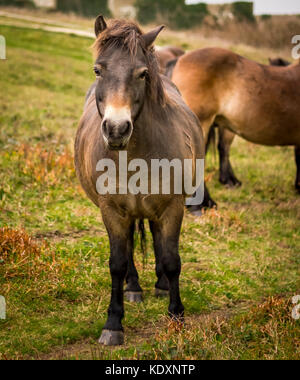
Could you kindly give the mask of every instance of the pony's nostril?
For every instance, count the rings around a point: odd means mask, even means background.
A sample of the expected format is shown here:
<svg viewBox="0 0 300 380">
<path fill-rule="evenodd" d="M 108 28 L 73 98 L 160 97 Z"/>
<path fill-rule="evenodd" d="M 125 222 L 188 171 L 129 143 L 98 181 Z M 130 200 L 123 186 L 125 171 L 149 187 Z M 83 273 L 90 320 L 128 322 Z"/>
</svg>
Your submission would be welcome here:
<svg viewBox="0 0 300 380">
<path fill-rule="evenodd" d="M 131 127 L 131 123 L 128 121 L 126 122 L 120 127 L 119 132 L 121 135 L 125 135 L 129 133 Z"/>
</svg>

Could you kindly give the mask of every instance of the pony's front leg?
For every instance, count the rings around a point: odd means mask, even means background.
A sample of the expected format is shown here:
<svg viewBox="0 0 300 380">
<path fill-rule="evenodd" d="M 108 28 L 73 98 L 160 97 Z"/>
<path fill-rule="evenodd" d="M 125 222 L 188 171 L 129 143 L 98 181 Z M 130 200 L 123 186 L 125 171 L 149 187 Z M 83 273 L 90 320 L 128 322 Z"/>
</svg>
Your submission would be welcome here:
<svg viewBox="0 0 300 380">
<path fill-rule="evenodd" d="M 116 218 L 112 212 L 109 219 L 103 216 L 103 219 L 109 235 L 111 252 L 109 264 L 112 282 L 111 299 L 110 305 L 108 311 L 108 318 L 98 343 L 109 346 L 123 345 L 124 341 L 124 334 L 122 324 L 122 320 L 124 316 L 124 292 L 123 288 L 128 266 L 128 254 L 127 249 L 130 236 L 130 223 L 128 226 L 122 218 Z"/>
<path fill-rule="evenodd" d="M 182 206 L 176 199 L 174 201 L 159 220 L 153 224 L 156 231 L 156 238 L 160 241 L 158 243 L 161 247 L 162 253 L 161 262 L 163 271 L 167 278 L 169 283 L 169 293 L 170 297 L 169 314 L 175 321 L 183 322 L 184 316 L 184 307 L 181 300 L 179 285 L 179 279 L 181 271 L 181 262 L 179 254 L 179 240 L 183 216 L 184 211 Z"/>
<path fill-rule="evenodd" d="M 133 222 L 130 228 L 130 237 L 128 241 L 127 249 L 128 255 L 128 269 L 126 279 L 127 286 L 125 290 L 125 296 L 129 302 L 134 302 L 139 303 L 143 301 L 143 292 L 140 286 L 139 281 L 139 276 L 134 263 L 134 240 L 135 222 Z"/>
<path fill-rule="evenodd" d="M 164 297 L 169 295 L 169 283 L 167 278 L 164 272 L 162 261 L 163 251 L 160 229 L 159 225 L 149 221 L 150 227 L 153 238 L 155 256 L 156 264 L 156 271 L 157 281 L 155 285 L 155 293 L 156 297 Z"/>
</svg>

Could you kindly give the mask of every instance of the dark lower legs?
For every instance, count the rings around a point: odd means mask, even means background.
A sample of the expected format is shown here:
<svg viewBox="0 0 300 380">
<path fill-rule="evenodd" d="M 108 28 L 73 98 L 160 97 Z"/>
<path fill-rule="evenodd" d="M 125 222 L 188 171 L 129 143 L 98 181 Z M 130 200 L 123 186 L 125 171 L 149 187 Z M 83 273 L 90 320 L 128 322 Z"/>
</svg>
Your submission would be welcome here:
<svg viewBox="0 0 300 380">
<path fill-rule="evenodd" d="M 102 334 L 99 340 L 100 344 L 112 346 L 117 345 L 122 345 L 124 342 L 124 336 L 122 324 L 122 320 L 124 316 L 124 281 L 127 280 L 127 286 L 126 293 L 131 294 L 141 294 L 142 291 L 138 282 L 138 274 L 135 267 L 133 259 L 133 241 L 134 227 L 133 223 L 115 215 L 110 214 L 108 219 L 104 214 L 103 219 L 109 235 L 111 252 L 109 261 L 112 284 L 111 297 L 107 321 L 103 329 Z M 183 215 L 183 210 L 182 199 L 176 199 L 168 208 L 162 217 L 158 221 L 150 223 L 152 234 L 153 232 L 156 261 L 156 271 L 158 278 L 156 288 L 161 291 L 169 289 L 170 300 L 169 313 L 175 320 L 182 320 L 184 315 L 184 308 L 181 301 L 179 289 L 179 278 L 181 271 L 181 263 L 179 253 L 179 239 Z M 137 299 L 131 299 L 133 302 Z"/>
<path fill-rule="evenodd" d="M 124 283 L 128 270 L 129 258 L 132 251 L 133 243 L 133 222 L 128 219 L 121 217 L 113 208 L 103 210 L 102 212 L 103 220 L 106 226 L 108 232 L 110 243 L 110 261 L 109 261 L 112 285 L 110 305 L 108 311 L 108 318 L 101 335 L 99 342 L 101 344 L 112 346 L 115 345 L 120 345 L 124 343 L 124 337 L 122 324 L 122 320 L 124 316 Z"/>
<path fill-rule="evenodd" d="M 106 345 L 119 345 L 124 343 L 124 337 L 123 333 L 122 320 L 124 316 L 124 301 L 123 288 L 128 264 L 128 260 L 126 252 L 127 246 L 127 240 L 118 238 L 111 237 L 111 245 L 110 268 L 112 283 L 111 300 L 108 312 L 108 318 L 103 330 L 99 343 Z"/>
</svg>

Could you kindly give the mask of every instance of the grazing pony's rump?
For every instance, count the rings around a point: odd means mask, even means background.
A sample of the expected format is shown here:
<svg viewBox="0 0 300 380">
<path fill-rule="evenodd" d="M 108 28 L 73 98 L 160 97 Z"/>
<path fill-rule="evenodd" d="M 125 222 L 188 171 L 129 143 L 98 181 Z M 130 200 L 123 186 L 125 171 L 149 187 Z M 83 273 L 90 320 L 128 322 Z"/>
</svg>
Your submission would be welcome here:
<svg viewBox="0 0 300 380">
<path fill-rule="evenodd" d="M 219 179 L 221 183 L 229 187 L 233 187 L 240 186 L 241 182 L 237 179 L 232 168 L 230 160 L 230 149 L 236 135 L 228 129 L 221 128 L 215 123 L 212 130 L 209 135 L 214 138 L 215 134 L 213 130 L 218 126 L 218 148 L 220 164 L 220 175 Z M 273 66 L 285 67 L 290 65 L 291 63 L 279 57 L 274 59 L 269 58 L 270 65 Z"/>
<path fill-rule="evenodd" d="M 108 312 L 108 318 L 100 339 L 100 344 L 111 345 L 123 344 L 123 334 L 122 319 L 124 315 L 123 296 L 123 287 L 125 278 L 127 283 L 126 294 L 129 301 L 142 301 L 142 291 L 133 258 L 133 238 L 136 219 L 149 219 L 155 248 L 157 282 L 155 286 L 158 293 L 169 291 L 170 299 L 169 314 L 177 320 L 183 319 L 184 309 L 180 298 L 179 285 L 179 278 L 181 267 L 179 252 L 179 239 L 186 195 L 193 194 L 178 194 L 174 191 L 169 195 L 159 194 L 155 195 L 112 194 L 100 195 L 96 189 L 97 179 L 101 173 L 97 173 L 98 163 L 110 159 L 116 164 L 117 174 L 122 173 L 119 164 L 119 152 L 127 150 L 128 160 L 143 159 L 149 164 L 152 159 L 182 160 L 191 159 L 195 167 L 196 160 L 204 158 L 204 141 L 199 121 L 183 101 L 175 86 L 166 78 L 160 77 L 153 44 L 162 27 L 144 35 L 136 24 L 117 20 L 107 25 L 101 15 L 96 20 L 95 29 L 97 38 L 95 45 L 97 57 L 94 69 L 97 79 L 88 94 L 84 111 L 77 134 L 75 146 L 75 160 L 77 173 L 83 188 L 89 197 L 100 209 L 109 236 L 111 252 L 110 261 L 110 269 L 112 280 L 111 301 Z M 128 173 L 128 181 L 135 173 Z M 195 179 L 195 169 L 191 175 Z M 108 179 L 114 179 L 112 174 Z M 175 180 L 171 175 L 171 182 Z"/>
<path fill-rule="evenodd" d="M 173 73 L 172 79 L 179 89 L 186 102 L 199 118 L 207 141 L 211 126 L 215 123 L 221 128 L 232 132 L 231 139 L 236 134 L 253 143 L 272 146 L 277 145 L 286 146 L 291 145 L 295 147 L 297 169 L 296 188 L 300 193 L 300 118 L 299 114 L 300 96 L 300 64 L 293 65 L 288 67 L 274 67 L 262 65 L 249 60 L 227 50 L 216 48 L 208 48 L 206 49 L 198 50 L 180 57 Z"/>
</svg>

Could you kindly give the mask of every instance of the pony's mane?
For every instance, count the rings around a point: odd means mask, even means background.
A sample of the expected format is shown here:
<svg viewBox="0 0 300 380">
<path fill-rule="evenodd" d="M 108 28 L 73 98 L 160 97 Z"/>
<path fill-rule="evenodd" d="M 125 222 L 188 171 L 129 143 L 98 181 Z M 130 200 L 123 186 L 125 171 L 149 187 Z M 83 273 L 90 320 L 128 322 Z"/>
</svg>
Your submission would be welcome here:
<svg viewBox="0 0 300 380">
<path fill-rule="evenodd" d="M 146 63 L 149 71 L 148 88 L 147 94 L 149 95 L 149 100 L 164 106 L 168 100 L 164 90 L 161 78 L 159 74 L 159 68 L 153 45 L 149 48 L 146 47 L 142 38 L 143 33 L 139 26 L 136 23 L 124 20 L 112 20 L 109 21 L 106 29 L 101 33 L 100 33 L 93 46 L 97 58 L 106 50 L 111 48 L 120 49 L 125 49 L 129 52 L 132 59 L 136 57 L 139 47 L 141 47 L 146 59 Z"/>
</svg>

